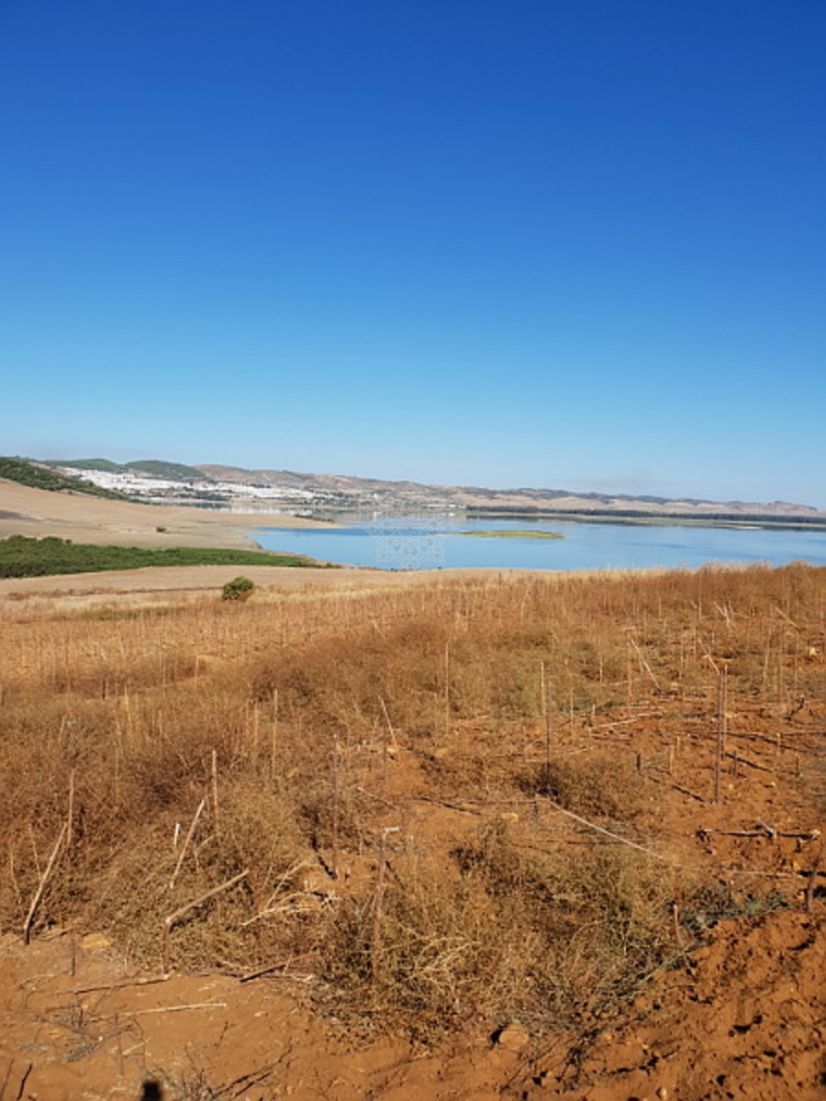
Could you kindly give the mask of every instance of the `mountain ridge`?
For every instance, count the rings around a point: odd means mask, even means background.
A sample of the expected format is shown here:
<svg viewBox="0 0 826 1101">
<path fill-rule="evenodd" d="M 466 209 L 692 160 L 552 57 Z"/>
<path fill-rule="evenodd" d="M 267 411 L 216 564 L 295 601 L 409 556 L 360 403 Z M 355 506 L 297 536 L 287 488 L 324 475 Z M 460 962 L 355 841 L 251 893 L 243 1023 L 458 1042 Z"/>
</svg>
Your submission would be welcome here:
<svg viewBox="0 0 826 1101">
<path fill-rule="evenodd" d="M 660 519 L 812 524 L 826 527 L 826 511 L 807 504 L 777 500 L 766 502 L 603 492 L 530 487 L 497 489 L 471 485 L 438 485 L 406 479 L 382 479 L 340 474 L 299 472 L 285 469 L 244 467 L 213 463 L 190 465 L 155 458 L 119 463 L 103 458 L 30 461 L 41 467 L 56 470 L 76 481 L 89 483 L 151 503 L 174 503 L 234 509 L 249 504 L 256 510 L 322 511 L 355 510 L 394 513 L 457 511 L 493 516 L 561 516 L 602 519 L 612 518 L 653 522 Z"/>
<path fill-rule="evenodd" d="M 760 515 L 780 517 L 808 517 L 826 520 L 826 511 L 804 504 L 782 501 L 763 502 L 719 501 L 708 498 L 669 497 L 647 494 L 638 495 L 572 491 L 561 489 L 526 487 L 499 489 L 467 485 L 437 485 L 409 480 L 374 479 L 348 475 L 304 473 L 268 468 L 252 469 L 221 464 L 197 464 L 197 468 L 215 482 L 241 483 L 270 487 L 281 485 L 317 492 L 334 491 L 349 496 L 378 495 L 382 497 L 413 494 L 443 505 L 483 510 L 494 505 L 502 508 L 533 509 L 545 503 L 554 511 L 587 511 L 597 506 L 619 512 L 634 506 L 635 511 L 651 515 L 680 513 L 688 516 L 709 513 L 733 513 L 739 515 Z"/>
</svg>

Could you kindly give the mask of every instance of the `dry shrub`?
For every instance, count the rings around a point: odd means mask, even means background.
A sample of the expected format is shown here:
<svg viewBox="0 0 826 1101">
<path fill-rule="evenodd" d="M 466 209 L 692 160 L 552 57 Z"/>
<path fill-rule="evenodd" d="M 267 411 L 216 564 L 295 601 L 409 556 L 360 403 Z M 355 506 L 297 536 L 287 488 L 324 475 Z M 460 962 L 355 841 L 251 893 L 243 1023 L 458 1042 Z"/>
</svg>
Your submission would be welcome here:
<svg viewBox="0 0 826 1101">
<path fill-rule="evenodd" d="M 618 846 L 599 846 L 583 853 L 563 850 L 529 855 L 510 839 L 503 823 L 482 829 L 477 844 L 454 853 L 456 878 L 436 874 L 431 864 L 402 863 L 383 900 L 379 957 L 374 950 L 375 898 L 348 901 L 331 926 L 324 953 L 325 973 L 338 1011 L 355 1008 L 384 1023 L 402 1024 L 421 1040 L 480 1017 L 493 1021 L 517 1018 L 538 1028 L 592 1022 L 634 992 L 643 978 L 676 955 L 671 904 L 689 898 L 694 886 L 680 871 Z"/>
<path fill-rule="evenodd" d="M 641 779 L 625 760 L 600 754 L 593 757 L 578 756 L 573 758 L 553 760 L 549 769 L 544 763 L 525 778 L 522 785 L 530 791 L 548 795 L 566 809 L 584 816 L 621 822 L 634 820 L 643 810 Z"/>
<path fill-rule="evenodd" d="M 294 948 L 298 933 L 287 912 L 278 920 L 260 920 L 244 925 L 262 911 L 273 907 L 298 887 L 301 866 L 311 855 L 297 823 L 294 806 L 279 795 L 241 780 L 226 785 L 221 792 L 219 819 L 208 804 L 200 819 L 191 844 L 191 853 L 181 867 L 173 889 L 169 886 L 197 801 L 183 821 L 169 816 L 127 841 L 112 853 L 91 897 L 86 900 L 84 918 L 92 927 L 108 929 L 133 957 L 152 967 L 157 967 L 163 918 L 248 867 L 248 877 L 237 887 L 204 903 L 175 925 L 172 933 L 173 961 L 178 967 L 231 966 L 242 970 L 284 947 Z M 177 847 L 173 847 L 176 820 L 180 826 Z"/>
</svg>

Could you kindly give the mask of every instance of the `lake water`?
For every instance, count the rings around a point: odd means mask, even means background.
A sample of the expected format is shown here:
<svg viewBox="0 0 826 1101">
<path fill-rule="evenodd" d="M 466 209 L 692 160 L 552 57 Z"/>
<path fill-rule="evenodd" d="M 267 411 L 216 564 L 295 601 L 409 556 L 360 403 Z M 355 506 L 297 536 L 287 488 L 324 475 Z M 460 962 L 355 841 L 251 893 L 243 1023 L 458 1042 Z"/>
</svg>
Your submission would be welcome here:
<svg viewBox="0 0 826 1101">
<path fill-rule="evenodd" d="M 826 566 L 826 532 L 608 523 L 516 520 L 471 520 L 459 517 L 412 517 L 339 520 L 341 526 L 324 529 L 260 528 L 254 536 L 265 549 L 302 554 L 328 562 L 386 569 L 483 567 L 563 570 L 662 567 L 696 567 L 708 563 L 767 563 L 778 566 L 798 559 Z M 471 537 L 461 531 L 555 531 L 565 536 L 561 539 L 518 537 Z"/>
</svg>

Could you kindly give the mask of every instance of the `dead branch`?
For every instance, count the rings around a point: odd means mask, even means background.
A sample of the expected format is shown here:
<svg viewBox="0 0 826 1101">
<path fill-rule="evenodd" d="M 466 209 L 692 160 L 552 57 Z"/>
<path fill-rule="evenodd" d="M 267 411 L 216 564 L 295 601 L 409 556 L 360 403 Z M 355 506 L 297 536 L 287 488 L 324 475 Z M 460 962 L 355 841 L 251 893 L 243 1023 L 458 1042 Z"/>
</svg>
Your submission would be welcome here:
<svg viewBox="0 0 826 1101">
<path fill-rule="evenodd" d="M 31 927 L 36 911 L 49 878 L 55 865 L 60 848 L 68 829 L 68 821 L 64 821 L 59 834 L 32 900 L 23 925 L 23 939 L 25 944 L 30 943 Z"/>
<path fill-rule="evenodd" d="M 155 977 L 139 977 L 101 985 L 97 985 L 79 988 L 74 988 L 63 993 L 78 995 L 89 993 L 104 992 L 112 992 L 132 986 L 141 986 L 157 984 L 168 981 L 170 975 L 164 975 Z"/>
<path fill-rule="evenodd" d="M 733 760 L 737 763 L 742 763 L 756 770 L 772 773 L 776 770 L 753 761 L 736 753 L 736 751 L 727 751 L 725 754 L 726 757 Z"/>
<path fill-rule="evenodd" d="M 705 840 L 712 834 L 727 836 L 749 838 L 767 838 L 772 841 L 779 837 L 804 841 L 814 841 L 820 836 L 820 832 L 817 828 L 810 831 L 781 831 L 763 822 L 757 822 L 752 830 L 736 831 L 702 827 L 697 829 L 696 834 L 701 840 Z"/>
<path fill-rule="evenodd" d="M 130 1011 L 122 1011 L 133 1017 L 134 1016 L 167 1013 L 183 1011 L 217 1008 L 227 1008 L 227 1002 L 202 1002 L 141 1009 Z"/>
<path fill-rule="evenodd" d="M 244 975 L 239 978 L 239 982 L 244 984 L 286 969 L 294 962 L 308 957 L 311 953 L 303 953 L 299 955 L 291 957 L 285 961 L 281 961 L 268 965 L 253 972 Z"/>
<path fill-rule="evenodd" d="M 171 927 L 183 916 L 194 908 L 218 894 L 233 887 L 244 879 L 249 873 L 249 867 L 230 879 L 206 892 L 202 895 L 181 907 L 164 919 L 162 935 L 162 963 L 164 975 L 169 973 L 170 937 Z"/>
</svg>

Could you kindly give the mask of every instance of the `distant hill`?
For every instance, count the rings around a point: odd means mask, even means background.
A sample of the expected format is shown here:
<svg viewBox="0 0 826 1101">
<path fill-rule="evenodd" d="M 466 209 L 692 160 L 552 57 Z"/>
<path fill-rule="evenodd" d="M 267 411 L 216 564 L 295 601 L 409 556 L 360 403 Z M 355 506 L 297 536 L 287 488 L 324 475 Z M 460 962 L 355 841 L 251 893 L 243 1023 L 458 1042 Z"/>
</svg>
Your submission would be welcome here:
<svg viewBox="0 0 826 1101">
<path fill-rule="evenodd" d="M 89 482 L 62 474 L 42 464 L 14 457 L 0 457 L 0 477 L 31 487 L 54 492 L 64 492 L 69 491 L 116 500 L 129 500 L 130 498 L 124 494 L 95 485 Z"/>
<path fill-rule="evenodd" d="M 561 489 L 524 487 L 509 489 L 494 489 L 472 486 L 442 486 L 406 481 L 389 481 L 332 474 L 306 474 L 285 470 L 254 470 L 206 463 L 197 469 L 218 482 L 308 492 L 324 502 L 342 507 L 389 509 L 444 509 L 468 511 L 480 515 L 570 515 L 574 516 L 639 519 L 676 518 L 723 522 L 731 520 L 743 523 L 766 521 L 826 525 L 826 512 L 807 505 L 777 501 L 769 503 L 730 501 L 723 502 L 692 498 L 671 499 L 657 496 L 573 492 Z"/>
<path fill-rule="evenodd" d="M 484 517 L 546 517 L 650 523 L 675 521 L 701 523 L 826 528 L 826 512 L 804 504 L 776 501 L 767 503 L 686 498 L 670 499 L 662 496 L 572 492 L 564 489 L 522 487 L 496 490 L 479 486 L 434 485 L 405 480 L 393 481 L 336 474 L 304 473 L 281 469 L 250 469 L 218 464 L 190 465 L 162 460 L 147 459 L 118 464 L 104 458 L 53 461 L 48 465 L 82 471 L 101 487 L 100 496 L 120 492 L 142 501 L 258 511 L 301 510 L 314 514 L 354 509 L 382 514 L 457 512 Z"/>
</svg>

